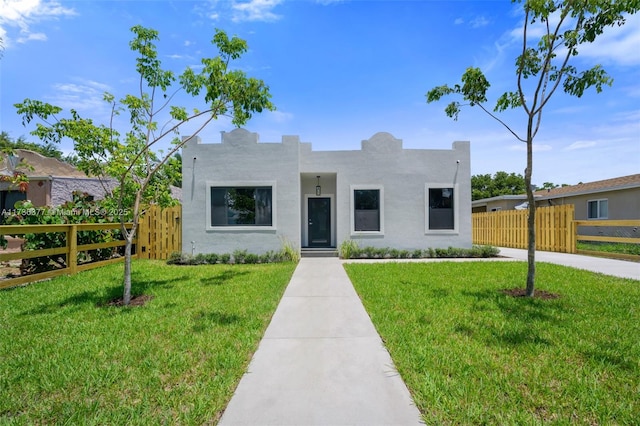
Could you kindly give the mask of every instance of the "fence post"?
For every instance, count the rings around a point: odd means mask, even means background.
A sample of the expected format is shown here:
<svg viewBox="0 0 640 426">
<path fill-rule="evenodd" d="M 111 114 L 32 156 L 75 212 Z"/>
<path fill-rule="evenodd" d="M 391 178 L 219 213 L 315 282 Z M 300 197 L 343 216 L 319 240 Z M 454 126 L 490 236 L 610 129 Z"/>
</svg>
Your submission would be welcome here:
<svg viewBox="0 0 640 426">
<path fill-rule="evenodd" d="M 73 275 L 77 273 L 77 225 L 72 224 L 68 230 L 67 235 L 67 246 L 68 250 L 67 255 L 67 266 L 69 269 L 69 274 Z"/>
</svg>

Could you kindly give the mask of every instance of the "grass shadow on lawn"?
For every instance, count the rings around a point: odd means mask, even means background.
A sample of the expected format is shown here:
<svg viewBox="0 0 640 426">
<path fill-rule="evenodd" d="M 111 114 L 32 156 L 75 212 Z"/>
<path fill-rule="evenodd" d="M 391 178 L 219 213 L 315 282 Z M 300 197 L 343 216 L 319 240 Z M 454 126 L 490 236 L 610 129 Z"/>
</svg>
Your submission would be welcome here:
<svg viewBox="0 0 640 426">
<path fill-rule="evenodd" d="M 237 278 L 250 273 L 246 271 L 242 271 L 235 269 L 227 269 L 211 276 L 204 277 L 199 280 L 204 285 L 212 285 L 217 286 L 222 285 L 228 283 Z"/>
</svg>

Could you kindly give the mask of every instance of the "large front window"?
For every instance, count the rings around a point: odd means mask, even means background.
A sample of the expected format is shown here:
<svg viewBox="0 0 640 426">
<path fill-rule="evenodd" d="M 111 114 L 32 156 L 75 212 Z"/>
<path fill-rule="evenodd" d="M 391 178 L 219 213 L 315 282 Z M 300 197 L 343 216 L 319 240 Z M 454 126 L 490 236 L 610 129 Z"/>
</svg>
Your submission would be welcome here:
<svg viewBox="0 0 640 426">
<path fill-rule="evenodd" d="M 210 187 L 211 210 L 210 225 L 213 227 L 224 226 L 272 226 L 272 187 Z"/>
<path fill-rule="evenodd" d="M 455 230 L 454 199 L 454 188 L 448 187 L 444 188 L 428 188 L 428 230 Z"/>
</svg>

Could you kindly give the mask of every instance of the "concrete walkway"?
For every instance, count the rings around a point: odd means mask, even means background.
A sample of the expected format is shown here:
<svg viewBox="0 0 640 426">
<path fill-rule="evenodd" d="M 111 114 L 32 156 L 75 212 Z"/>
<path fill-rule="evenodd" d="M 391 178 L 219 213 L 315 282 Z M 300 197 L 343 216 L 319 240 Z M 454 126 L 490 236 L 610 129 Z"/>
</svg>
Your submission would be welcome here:
<svg viewBox="0 0 640 426">
<path fill-rule="evenodd" d="M 421 417 L 404 383 L 396 371 L 391 359 L 344 270 L 338 258 L 303 258 L 299 263 L 256 353 L 220 421 L 221 425 L 421 425 Z"/>
<path fill-rule="evenodd" d="M 558 264 L 562 265 L 618 277 L 640 280 L 640 263 L 629 261 L 610 259 L 590 256 L 542 251 L 536 251 L 536 262 L 544 262 Z M 500 248 L 500 255 L 513 259 L 527 261 L 527 250 L 507 248 Z"/>
</svg>

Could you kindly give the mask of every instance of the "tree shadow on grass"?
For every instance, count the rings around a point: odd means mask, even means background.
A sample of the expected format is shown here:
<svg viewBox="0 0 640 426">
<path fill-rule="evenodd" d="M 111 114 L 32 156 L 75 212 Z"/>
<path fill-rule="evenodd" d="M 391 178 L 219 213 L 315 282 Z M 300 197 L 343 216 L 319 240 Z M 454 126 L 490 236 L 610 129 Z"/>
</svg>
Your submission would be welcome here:
<svg viewBox="0 0 640 426">
<path fill-rule="evenodd" d="M 472 337 L 480 334 L 486 344 L 500 344 L 509 346 L 532 345 L 553 345 L 552 341 L 542 336 L 539 330 L 562 326 L 567 321 L 562 318 L 564 310 L 562 304 L 547 300 L 524 298 L 515 298 L 500 291 L 491 289 L 480 291 L 464 291 L 460 294 L 466 297 L 472 298 L 471 309 L 477 313 L 475 322 L 471 325 L 459 324 L 454 328 L 457 332 Z M 490 321 L 482 321 L 483 312 L 489 312 L 497 310 L 507 319 L 507 326 L 497 325 Z M 485 331 L 481 333 L 476 333 L 481 327 Z"/>
<path fill-rule="evenodd" d="M 200 280 L 201 284 L 206 285 L 213 285 L 217 286 L 225 284 L 235 278 L 241 276 L 250 274 L 248 271 L 236 270 L 232 269 L 228 269 L 210 277 L 201 278 Z"/>
<path fill-rule="evenodd" d="M 27 316 L 32 315 L 44 315 L 56 313 L 61 309 L 79 309 L 84 305 L 103 307 L 110 306 L 121 306 L 117 303 L 117 299 L 122 299 L 123 293 L 123 286 L 120 282 L 120 284 L 101 289 L 87 290 L 74 294 L 62 300 L 40 305 L 24 312 L 21 315 Z M 144 296 L 149 289 L 158 287 L 171 288 L 176 281 L 185 280 L 190 279 L 186 275 L 174 278 L 161 280 L 157 279 L 142 279 L 134 272 L 132 275 L 132 287 L 131 292 L 132 298 L 139 296 Z M 140 302 L 145 302 L 151 299 L 147 296 L 140 300 Z M 137 303 L 140 305 L 144 303 Z"/>
<path fill-rule="evenodd" d="M 242 321 L 243 318 L 234 314 L 228 314 L 223 312 L 215 311 L 208 312 L 200 311 L 199 313 L 195 314 L 193 318 L 195 323 L 192 329 L 195 332 L 203 332 L 214 326 L 227 326 Z"/>
</svg>

